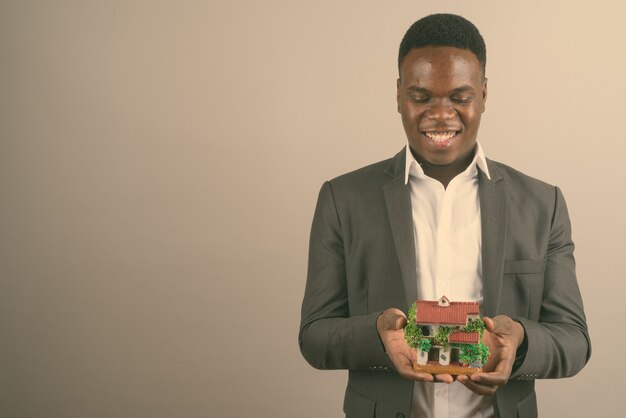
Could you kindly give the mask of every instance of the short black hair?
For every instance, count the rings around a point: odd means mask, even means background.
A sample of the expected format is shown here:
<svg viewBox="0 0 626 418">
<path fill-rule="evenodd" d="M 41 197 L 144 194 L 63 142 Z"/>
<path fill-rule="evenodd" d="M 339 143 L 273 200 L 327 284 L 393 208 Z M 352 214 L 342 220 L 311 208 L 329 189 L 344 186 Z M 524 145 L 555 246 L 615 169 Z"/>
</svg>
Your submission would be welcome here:
<svg viewBox="0 0 626 418">
<path fill-rule="evenodd" d="M 485 74 L 486 62 L 486 46 L 483 38 L 475 25 L 466 19 L 458 15 L 441 13 L 429 15 L 418 20 L 412 24 L 405 34 L 400 44 L 398 59 L 398 68 L 399 70 L 406 56 L 412 49 L 430 46 L 446 46 L 469 50 L 475 54 L 482 68 L 483 74 Z"/>
</svg>

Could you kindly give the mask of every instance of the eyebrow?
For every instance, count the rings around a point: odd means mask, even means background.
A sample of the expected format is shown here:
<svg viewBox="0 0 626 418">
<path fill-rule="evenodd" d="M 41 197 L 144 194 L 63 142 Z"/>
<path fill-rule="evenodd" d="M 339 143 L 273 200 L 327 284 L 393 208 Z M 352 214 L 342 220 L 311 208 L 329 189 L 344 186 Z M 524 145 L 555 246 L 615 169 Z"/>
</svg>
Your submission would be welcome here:
<svg viewBox="0 0 626 418">
<path fill-rule="evenodd" d="M 452 89 L 451 94 L 463 93 L 464 92 L 470 91 L 474 91 L 473 87 L 469 85 L 465 85 Z M 411 86 L 407 88 L 409 89 L 407 90 L 426 94 L 431 94 L 431 91 L 425 88 L 417 86 Z"/>
</svg>

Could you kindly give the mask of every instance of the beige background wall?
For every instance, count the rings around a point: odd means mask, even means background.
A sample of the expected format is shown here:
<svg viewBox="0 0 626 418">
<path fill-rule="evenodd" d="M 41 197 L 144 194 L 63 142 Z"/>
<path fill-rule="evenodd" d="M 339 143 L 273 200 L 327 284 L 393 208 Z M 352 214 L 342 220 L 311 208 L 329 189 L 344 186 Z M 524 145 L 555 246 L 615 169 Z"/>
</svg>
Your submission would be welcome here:
<svg viewBox="0 0 626 418">
<path fill-rule="evenodd" d="M 396 53 L 401 36 L 414 19 L 439 10 L 461 13 L 479 26 L 488 45 L 489 98 L 480 137 L 488 156 L 562 187 L 569 204 L 577 247 L 578 270 L 595 352 L 587 368 L 573 379 L 537 382 L 542 417 L 616 416 L 623 393 L 624 338 L 621 332 L 626 284 L 623 276 L 626 197 L 624 182 L 626 71 L 624 8 L 621 1 L 480 1 L 164 1 L 0 1 L 0 417 L 23 417 L 339 417 L 346 372 L 313 370 L 300 356 L 296 340 L 305 276 L 308 233 L 318 189 L 324 180 L 394 154 L 406 141 L 395 108 Z"/>
</svg>

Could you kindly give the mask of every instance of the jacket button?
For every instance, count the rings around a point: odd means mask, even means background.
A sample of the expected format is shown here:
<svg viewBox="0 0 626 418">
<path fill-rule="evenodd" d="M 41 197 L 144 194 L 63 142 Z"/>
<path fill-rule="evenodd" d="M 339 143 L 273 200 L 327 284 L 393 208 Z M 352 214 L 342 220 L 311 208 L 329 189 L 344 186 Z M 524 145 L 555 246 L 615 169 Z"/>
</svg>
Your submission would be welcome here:
<svg viewBox="0 0 626 418">
<path fill-rule="evenodd" d="M 396 414 L 396 418 L 405 418 L 405 415 L 403 413 L 399 412 Z"/>
</svg>

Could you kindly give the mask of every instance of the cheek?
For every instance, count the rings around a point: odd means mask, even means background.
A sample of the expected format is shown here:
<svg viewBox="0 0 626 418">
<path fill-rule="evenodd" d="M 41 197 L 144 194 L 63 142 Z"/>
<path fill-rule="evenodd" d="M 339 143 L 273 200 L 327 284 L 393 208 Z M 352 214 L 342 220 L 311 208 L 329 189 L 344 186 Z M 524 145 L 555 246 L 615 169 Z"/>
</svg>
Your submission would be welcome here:
<svg viewBox="0 0 626 418">
<path fill-rule="evenodd" d="M 414 124 L 411 120 L 410 116 L 405 112 L 407 111 L 402 111 L 401 114 L 402 123 L 406 132 L 411 131 L 409 130 L 413 129 Z"/>
<path fill-rule="evenodd" d="M 480 120 L 481 112 L 477 109 L 468 109 L 468 110 L 459 114 L 464 124 L 468 130 L 477 130 Z"/>
<path fill-rule="evenodd" d="M 402 113 L 402 120 L 404 127 L 405 131 L 415 134 L 419 131 L 419 117 L 417 113 L 407 112 Z"/>
<path fill-rule="evenodd" d="M 420 114 L 420 109 L 416 109 L 415 107 L 405 103 L 402 107 L 401 110 L 402 120 L 406 122 L 413 123 L 417 122 L 419 120 Z"/>
</svg>

